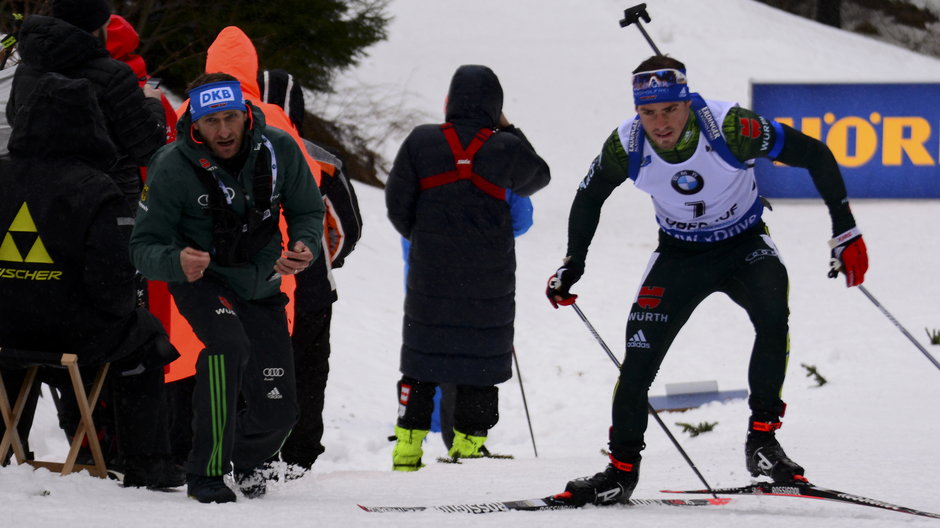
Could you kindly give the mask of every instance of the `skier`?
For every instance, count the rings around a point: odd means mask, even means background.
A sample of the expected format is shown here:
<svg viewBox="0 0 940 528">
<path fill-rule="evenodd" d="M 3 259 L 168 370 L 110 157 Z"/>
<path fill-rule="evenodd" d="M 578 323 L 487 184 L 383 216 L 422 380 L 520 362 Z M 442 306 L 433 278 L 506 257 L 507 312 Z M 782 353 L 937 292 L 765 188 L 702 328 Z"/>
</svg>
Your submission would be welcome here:
<svg viewBox="0 0 940 528">
<path fill-rule="evenodd" d="M 850 210 L 844 183 L 835 159 L 825 143 L 731 103 L 707 100 L 689 91 L 684 64 L 674 58 L 656 55 L 644 61 L 633 71 L 633 94 L 638 115 L 623 122 L 609 137 L 579 187 L 570 210 L 567 253 L 563 265 L 550 277 L 546 293 L 553 306 L 573 304 L 577 296 L 569 292 L 584 272 L 588 248 L 597 227 L 602 206 L 613 190 L 628 179 L 652 197 L 659 228 L 659 245 L 652 256 L 631 309 L 626 332 L 626 352 L 613 398 L 609 466 L 592 477 L 573 480 L 565 486 L 575 504 L 607 504 L 627 501 L 637 483 L 647 421 L 648 389 L 671 343 L 698 304 L 711 293 L 722 292 L 747 311 L 757 333 L 749 366 L 750 414 L 745 449 L 747 470 L 754 476 L 765 475 L 778 482 L 805 481 L 803 468 L 787 456 L 775 437 L 786 406 L 780 398 L 788 356 L 788 274 L 761 218 L 764 206 L 753 172 L 754 159 L 764 157 L 807 169 L 831 216 L 833 236 L 830 277 L 842 271 L 849 287 L 861 284 L 868 266 L 865 244 Z"/>
</svg>

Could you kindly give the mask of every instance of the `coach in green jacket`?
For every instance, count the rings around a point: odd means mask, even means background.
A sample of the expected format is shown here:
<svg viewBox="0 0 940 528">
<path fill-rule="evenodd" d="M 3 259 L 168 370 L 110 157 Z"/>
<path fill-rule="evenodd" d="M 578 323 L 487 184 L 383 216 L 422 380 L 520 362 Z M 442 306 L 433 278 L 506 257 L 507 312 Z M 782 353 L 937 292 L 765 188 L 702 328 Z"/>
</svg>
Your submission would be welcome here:
<svg viewBox="0 0 940 528">
<path fill-rule="evenodd" d="M 284 132 L 267 127 L 260 109 L 244 101 L 238 81 L 226 74 L 202 75 L 191 84 L 189 110 L 178 123 L 178 140 L 157 152 L 150 165 L 130 245 L 133 262 L 148 279 L 166 281 L 179 309 L 205 346 L 197 362 L 194 398 L 193 445 L 187 464 L 188 494 L 201 502 L 232 502 L 237 498 L 222 480 L 234 465 L 234 480 L 242 493 L 252 499 L 264 495 L 268 461 L 278 450 L 297 418 L 292 353 L 285 311 L 286 296 L 280 292 L 280 275 L 303 272 L 320 252 L 324 207 L 313 176 L 294 140 Z M 287 251 L 283 251 L 278 222 L 282 210 L 288 225 Z"/>
</svg>

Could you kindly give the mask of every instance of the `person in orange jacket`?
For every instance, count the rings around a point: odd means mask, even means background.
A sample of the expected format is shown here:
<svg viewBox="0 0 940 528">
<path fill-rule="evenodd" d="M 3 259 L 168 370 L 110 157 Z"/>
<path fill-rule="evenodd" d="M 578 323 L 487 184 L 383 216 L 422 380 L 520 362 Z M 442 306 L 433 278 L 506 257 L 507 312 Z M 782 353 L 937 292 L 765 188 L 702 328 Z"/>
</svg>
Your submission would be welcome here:
<svg viewBox="0 0 940 528">
<path fill-rule="evenodd" d="M 304 144 L 298 132 L 283 108 L 277 105 L 264 102 L 261 93 L 257 79 L 258 73 L 258 58 L 256 49 L 247 35 L 239 27 L 229 26 L 222 30 L 207 50 L 205 73 L 223 72 L 233 76 L 240 82 L 244 98 L 260 108 L 266 117 L 267 126 L 279 129 L 288 133 L 297 143 L 301 149 L 318 186 L 321 180 L 321 167 L 307 152 Z M 179 117 L 188 107 L 188 99 L 176 110 Z"/>
<path fill-rule="evenodd" d="M 160 80 L 149 75 L 145 59 L 141 55 L 134 53 L 140 45 L 139 35 L 132 25 L 120 15 L 112 14 L 107 27 L 107 35 L 106 48 L 111 57 L 127 64 L 137 76 L 139 85 L 142 87 L 149 82 L 152 86 L 157 87 Z M 161 93 L 161 103 L 164 109 L 166 120 L 166 141 L 169 143 L 176 140 L 176 124 L 178 120 L 175 110 L 165 95 Z M 145 179 L 145 171 L 142 166 L 142 178 Z"/>
</svg>

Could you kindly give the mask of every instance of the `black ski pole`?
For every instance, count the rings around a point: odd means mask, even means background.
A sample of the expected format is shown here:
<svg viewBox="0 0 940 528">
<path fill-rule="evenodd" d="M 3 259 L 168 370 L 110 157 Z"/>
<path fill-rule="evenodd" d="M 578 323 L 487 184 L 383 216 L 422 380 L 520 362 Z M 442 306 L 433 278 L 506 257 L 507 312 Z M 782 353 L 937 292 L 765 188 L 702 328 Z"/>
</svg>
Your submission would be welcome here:
<svg viewBox="0 0 940 528">
<path fill-rule="evenodd" d="M 861 284 L 856 286 L 909 340 L 923 353 L 934 366 L 940 369 L 940 364 L 901 324 L 898 320 L 889 313 L 885 307 L 881 305 L 871 293 Z"/>
<path fill-rule="evenodd" d="M 523 386 L 522 378 L 518 360 L 514 346 L 512 349 L 513 360 L 515 365 L 517 377 L 519 384 L 526 416 L 535 457 L 537 458 L 538 454 L 534 434 L 525 394 Z"/>
<path fill-rule="evenodd" d="M 630 25 L 634 23 L 657 55 L 662 57 L 662 54 L 653 41 L 639 20 L 642 19 L 649 24 L 651 20 L 646 10 L 646 4 L 642 3 L 624 10 L 624 17 L 619 23 L 622 28 Z"/>
<path fill-rule="evenodd" d="M 712 489 L 698 469 L 674 436 L 669 430 L 650 403 L 647 401 L 648 410 L 695 473 L 704 485 L 707 490 L 717 499 L 717 495 Z M 609 357 L 619 370 L 622 365 L 575 302 L 571 305 L 587 327 L 591 333 L 600 344 Z"/>
</svg>

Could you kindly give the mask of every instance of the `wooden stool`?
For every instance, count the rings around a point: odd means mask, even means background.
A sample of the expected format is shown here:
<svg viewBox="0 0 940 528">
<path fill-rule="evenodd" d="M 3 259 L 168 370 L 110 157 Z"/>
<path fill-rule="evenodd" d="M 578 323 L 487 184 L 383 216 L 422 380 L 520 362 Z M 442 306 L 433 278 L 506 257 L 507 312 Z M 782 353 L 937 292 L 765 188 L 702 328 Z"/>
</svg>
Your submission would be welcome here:
<svg viewBox="0 0 940 528">
<path fill-rule="evenodd" d="M 11 408 L 9 394 L 0 376 L 0 413 L 6 428 L 0 443 L 0 461 L 5 459 L 11 447 L 18 464 L 26 463 L 36 467 L 42 467 L 66 475 L 75 471 L 87 470 L 90 474 L 102 478 L 107 478 L 107 470 L 91 411 L 98 399 L 109 368 L 109 363 L 104 363 L 98 367 L 90 392 L 86 394 L 85 387 L 78 367 L 76 354 L 63 353 L 63 354 L 0 348 L 0 357 L 8 364 L 26 367 L 26 375 L 19 393 Z M 72 440 L 69 452 L 64 463 L 32 460 L 26 460 L 25 452 L 17 430 L 17 425 L 20 419 L 29 393 L 36 379 L 38 371 L 42 367 L 65 367 L 68 371 L 81 416 L 77 430 Z M 86 437 L 94 460 L 94 465 L 83 465 L 75 463 L 79 451 Z"/>
</svg>

